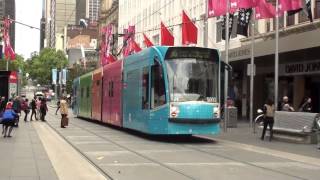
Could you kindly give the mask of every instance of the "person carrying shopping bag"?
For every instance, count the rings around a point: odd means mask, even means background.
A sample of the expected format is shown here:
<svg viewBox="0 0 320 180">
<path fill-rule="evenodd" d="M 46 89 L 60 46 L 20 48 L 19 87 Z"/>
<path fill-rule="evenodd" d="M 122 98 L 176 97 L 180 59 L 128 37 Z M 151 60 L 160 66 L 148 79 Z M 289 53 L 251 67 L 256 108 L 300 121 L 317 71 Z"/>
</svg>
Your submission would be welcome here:
<svg viewBox="0 0 320 180">
<path fill-rule="evenodd" d="M 69 122 L 68 115 L 68 104 L 65 97 L 63 97 L 60 101 L 60 105 L 61 121 L 61 128 L 66 128 L 64 127 L 68 126 L 68 120 Z"/>
</svg>

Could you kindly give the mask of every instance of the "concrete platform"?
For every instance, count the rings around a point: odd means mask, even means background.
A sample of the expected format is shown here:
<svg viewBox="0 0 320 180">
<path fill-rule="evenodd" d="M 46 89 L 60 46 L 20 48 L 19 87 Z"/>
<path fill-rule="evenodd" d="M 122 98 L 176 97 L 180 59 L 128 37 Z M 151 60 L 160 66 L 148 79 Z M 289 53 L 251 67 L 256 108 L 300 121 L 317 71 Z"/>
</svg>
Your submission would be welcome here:
<svg viewBox="0 0 320 180">
<path fill-rule="evenodd" d="M 28 122 L 26 123 L 21 121 L 19 127 L 14 129 L 11 138 L 3 138 L 3 136 L 0 137 L 0 180 L 11 180 L 15 179 L 24 180 L 58 180 L 58 177 L 45 149 L 32 123 Z M 37 123 L 42 123 L 40 122 L 34 122 Z M 2 124 L 1 127 L 2 130 Z"/>
<path fill-rule="evenodd" d="M 233 132 L 227 135 L 223 134 L 217 137 L 209 137 L 213 140 L 209 140 L 203 137 L 156 137 L 130 131 L 121 130 L 75 118 L 70 117 L 70 125 L 65 129 L 60 128 L 60 116 L 55 116 L 53 108 L 48 115 L 48 123 L 56 132 L 99 169 L 109 176 L 113 179 L 127 180 L 172 179 L 199 179 L 203 180 L 222 179 L 267 179 L 279 180 L 288 179 L 319 179 L 320 164 L 320 160 L 316 155 L 312 156 L 286 151 L 286 149 L 282 149 L 274 150 L 267 147 L 268 142 L 257 140 L 257 134 L 246 140 L 244 139 L 249 137 L 238 132 Z M 263 146 L 259 146 L 260 143 L 267 145 Z M 238 142 L 232 140 L 232 138 L 238 140 Z M 255 145 L 253 141 L 259 142 Z M 285 147 L 284 143 L 281 147 Z M 290 148 L 294 148 L 293 144 Z"/>
</svg>

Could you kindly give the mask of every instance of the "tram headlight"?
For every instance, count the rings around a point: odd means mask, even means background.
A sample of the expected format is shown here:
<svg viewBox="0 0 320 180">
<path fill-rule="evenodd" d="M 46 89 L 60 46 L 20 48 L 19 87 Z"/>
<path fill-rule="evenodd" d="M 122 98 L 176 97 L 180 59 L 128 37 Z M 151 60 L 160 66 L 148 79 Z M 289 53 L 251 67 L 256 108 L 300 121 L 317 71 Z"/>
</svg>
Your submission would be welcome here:
<svg viewBox="0 0 320 180">
<path fill-rule="evenodd" d="M 180 111 L 179 112 L 179 107 L 172 104 L 170 108 L 170 118 L 177 118 Z"/>
<path fill-rule="evenodd" d="M 213 109 L 213 114 L 214 118 L 220 118 L 220 111 L 219 104 L 218 106 L 214 106 Z"/>
</svg>

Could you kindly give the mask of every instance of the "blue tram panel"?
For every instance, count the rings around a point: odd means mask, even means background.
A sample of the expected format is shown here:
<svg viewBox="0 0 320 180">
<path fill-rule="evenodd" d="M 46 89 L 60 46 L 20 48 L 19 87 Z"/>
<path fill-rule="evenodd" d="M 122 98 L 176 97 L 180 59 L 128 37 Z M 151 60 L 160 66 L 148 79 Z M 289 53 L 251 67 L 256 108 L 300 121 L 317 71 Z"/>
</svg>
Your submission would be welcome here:
<svg viewBox="0 0 320 180">
<path fill-rule="evenodd" d="M 123 70 L 125 87 L 123 90 L 123 125 L 124 127 L 152 134 L 218 134 L 220 131 L 220 113 L 219 100 L 220 60 L 217 50 L 204 48 L 190 47 L 171 47 L 155 46 L 157 47 L 148 48 L 137 54 L 131 55 L 124 60 L 124 66 Z"/>
</svg>

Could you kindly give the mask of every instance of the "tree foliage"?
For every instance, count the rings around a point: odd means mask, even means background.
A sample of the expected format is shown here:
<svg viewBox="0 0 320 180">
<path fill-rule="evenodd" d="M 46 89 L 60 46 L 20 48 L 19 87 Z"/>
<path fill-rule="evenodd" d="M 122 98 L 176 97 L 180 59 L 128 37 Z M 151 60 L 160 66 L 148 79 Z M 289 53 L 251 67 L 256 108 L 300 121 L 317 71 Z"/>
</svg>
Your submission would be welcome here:
<svg viewBox="0 0 320 180">
<path fill-rule="evenodd" d="M 68 62 L 66 56 L 63 51 L 59 50 L 57 51 L 54 49 L 49 48 L 45 48 L 41 50 L 39 54 L 34 53 L 30 59 L 26 61 L 26 72 L 29 73 L 31 79 L 42 85 L 50 85 L 51 83 L 51 69 L 57 68 L 58 69 L 64 68 L 67 66 Z"/>
</svg>

